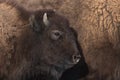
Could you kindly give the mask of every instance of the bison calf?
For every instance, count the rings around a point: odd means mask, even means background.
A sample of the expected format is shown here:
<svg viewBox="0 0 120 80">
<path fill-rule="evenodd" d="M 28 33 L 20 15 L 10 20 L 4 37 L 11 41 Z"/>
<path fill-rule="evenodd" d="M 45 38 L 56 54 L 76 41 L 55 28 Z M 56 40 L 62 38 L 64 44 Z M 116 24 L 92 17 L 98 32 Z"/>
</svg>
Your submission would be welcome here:
<svg viewBox="0 0 120 80">
<path fill-rule="evenodd" d="M 52 80 L 60 80 L 58 79 L 65 80 L 75 80 L 84 76 L 88 73 L 88 68 L 86 62 L 85 64 L 84 56 L 83 56 L 81 48 L 78 43 L 77 39 L 77 35 L 73 28 L 70 27 L 69 24 L 68 20 L 64 17 L 58 14 L 52 10 L 46 10 L 32 11 L 31 12 L 26 10 L 23 8 L 17 5 L 13 6 L 17 9 L 20 15 L 21 18 L 25 20 L 28 20 L 30 25 L 29 24 L 28 28 L 30 27 L 31 28 L 29 32 L 24 32 L 22 36 L 21 37 L 20 43 L 21 47 L 19 47 L 19 51 L 23 53 L 17 54 L 18 51 L 16 49 L 16 53 L 13 59 L 14 63 L 10 65 L 12 65 L 13 66 L 10 71 L 11 72 L 7 75 L 7 80 Z M 24 47 L 27 47 L 27 50 L 24 50 Z M 12 2 L 8 3 L 11 4 L 11 3 Z"/>
</svg>

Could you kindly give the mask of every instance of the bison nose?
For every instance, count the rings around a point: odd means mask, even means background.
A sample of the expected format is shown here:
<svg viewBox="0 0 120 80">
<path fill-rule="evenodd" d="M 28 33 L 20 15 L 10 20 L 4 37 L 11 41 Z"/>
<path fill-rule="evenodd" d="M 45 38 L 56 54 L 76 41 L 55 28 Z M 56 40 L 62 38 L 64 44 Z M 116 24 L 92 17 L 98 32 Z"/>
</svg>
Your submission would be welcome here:
<svg viewBox="0 0 120 80">
<path fill-rule="evenodd" d="M 73 63 L 75 64 L 79 62 L 81 58 L 81 55 L 79 54 L 75 55 L 73 55 Z"/>
</svg>

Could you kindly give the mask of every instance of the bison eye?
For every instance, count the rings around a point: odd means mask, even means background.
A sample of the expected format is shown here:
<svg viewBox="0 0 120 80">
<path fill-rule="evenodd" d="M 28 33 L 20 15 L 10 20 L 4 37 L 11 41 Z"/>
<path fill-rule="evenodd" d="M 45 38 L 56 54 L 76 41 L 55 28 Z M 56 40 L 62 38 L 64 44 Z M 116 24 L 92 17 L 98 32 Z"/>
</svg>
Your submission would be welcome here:
<svg viewBox="0 0 120 80">
<path fill-rule="evenodd" d="M 62 36 L 63 32 L 58 30 L 53 30 L 51 33 L 51 39 L 56 40 L 57 40 Z"/>
</svg>

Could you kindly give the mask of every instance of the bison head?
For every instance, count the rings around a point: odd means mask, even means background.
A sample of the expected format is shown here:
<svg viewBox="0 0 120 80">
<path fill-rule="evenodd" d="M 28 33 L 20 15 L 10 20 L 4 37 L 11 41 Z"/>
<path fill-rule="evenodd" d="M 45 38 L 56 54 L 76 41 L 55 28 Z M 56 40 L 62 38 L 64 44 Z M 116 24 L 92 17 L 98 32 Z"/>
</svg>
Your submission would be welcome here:
<svg viewBox="0 0 120 80">
<path fill-rule="evenodd" d="M 23 72 L 22 74 L 24 74 L 28 76 L 28 72 L 30 77 L 29 79 L 27 77 L 27 80 L 34 80 L 38 80 L 40 79 L 38 75 L 37 77 L 36 75 L 42 74 L 42 72 L 49 75 L 53 77 L 53 79 L 51 80 L 58 80 L 61 76 L 62 73 L 67 69 L 71 68 L 77 64 L 81 62 L 85 62 L 84 59 L 81 49 L 77 41 L 77 35 L 73 29 L 69 26 L 69 24 L 68 20 L 64 17 L 58 14 L 51 10 L 46 10 L 48 11 L 42 11 L 34 13 L 33 13 L 29 19 L 30 23 L 30 27 L 31 27 L 33 31 L 31 32 L 35 34 L 34 38 L 35 38 L 34 42 L 30 42 L 35 44 L 31 45 L 33 46 L 29 51 L 28 56 L 29 54 L 29 58 L 28 60 L 29 64 L 25 64 L 27 63 L 26 62 L 23 62 L 22 66 L 23 68 L 21 68 L 20 73 Z M 32 78 L 31 76 L 32 74 Z M 35 75 L 36 77 L 34 77 Z M 23 66 L 24 64 L 24 67 Z"/>
</svg>

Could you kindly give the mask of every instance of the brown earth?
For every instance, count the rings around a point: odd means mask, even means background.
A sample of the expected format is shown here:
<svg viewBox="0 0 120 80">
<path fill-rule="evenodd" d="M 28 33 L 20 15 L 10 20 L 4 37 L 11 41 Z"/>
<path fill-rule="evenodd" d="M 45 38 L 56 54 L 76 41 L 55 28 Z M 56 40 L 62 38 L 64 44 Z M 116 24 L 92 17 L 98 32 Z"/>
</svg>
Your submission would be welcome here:
<svg viewBox="0 0 120 80">
<path fill-rule="evenodd" d="M 120 80 L 120 27 L 120 1 L 118 0 L 63 0 L 65 1 L 55 0 L 17 0 L 20 5 L 25 7 L 28 10 L 48 9 L 53 9 L 65 16 L 69 19 L 72 28 L 73 27 L 78 33 L 79 41 L 81 44 L 87 64 L 88 63 L 90 71 L 89 75 L 85 78 L 82 80 Z M 26 24 L 27 26 L 29 22 L 21 20 L 18 16 L 17 10 L 16 9 L 12 7 L 2 3 L 1 5 L 0 3 L 0 68 L 1 72 L 7 74 L 10 67 L 8 66 L 11 64 L 12 58 L 16 51 L 16 46 L 19 46 L 19 42 L 18 44 L 19 39 L 22 34 L 26 29 Z"/>
</svg>

